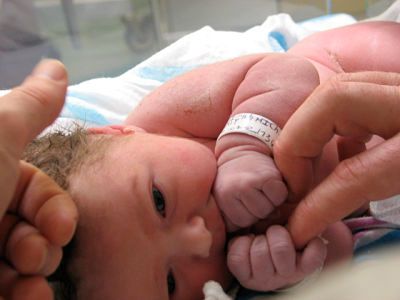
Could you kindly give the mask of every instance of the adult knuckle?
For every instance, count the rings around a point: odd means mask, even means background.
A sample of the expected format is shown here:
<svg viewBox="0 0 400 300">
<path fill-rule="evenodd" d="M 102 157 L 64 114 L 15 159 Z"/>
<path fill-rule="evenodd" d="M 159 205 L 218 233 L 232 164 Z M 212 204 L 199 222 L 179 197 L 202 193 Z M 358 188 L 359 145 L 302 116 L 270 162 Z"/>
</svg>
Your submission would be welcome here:
<svg viewBox="0 0 400 300">
<path fill-rule="evenodd" d="M 345 73 L 338 73 L 334 74 L 331 78 L 333 80 L 335 80 L 339 82 L 347 82 L 352 80 L 353 74 L 351 73 L 347 73 L 343 72 Z"/>
<path fill-rule="evenodd" d="M 48 91 L 44 88 L 40 87 L 42 86 L 38 84 L 34 86 L 32 85 L 27 85 L 18 87 L 13 90 L 14 93 L 22 99 L 29 99 L 29 101 L 34 101 L 40 105 L 43 106 L 47 106 L 51 99 L 50 98 Z"/>
<path fill-rule="evenodd" d="M 367 164 L 362 158 L 358 156 L 354 156 L 341 162 L 338 167 L 334 170 L 333 175 L 334 180 L 335 184 L 341 188 L 351 185 L 358 188 L 353 190 L 354 196 L 365 201 L 373 200 L 365 189 L 365 185 L 363 182 L 364 174 L 368 174 L 371 171 Z"/>
<path fill-rule="evenodd" d="M 341 161 L 341 162 L 335 170 L 333 174 L 340 182 L 354 182 L 354 181 L 358 182 L 361 178 L 362 174 L 366 174 L 364 173 L 369 171 L 367 165 L 360 156 L 352 156 L 354 157 Z"/>
<path fill-rule="evenodd" d="M 11 140 L 5 141 L 3 140 L 0 144 L 0 166 L 5 170 L 7 170 L 7 175 L 12 176 L 10 173 L 15 164 L 20 158 L 20 151 L 22 151 L 22 149 L 18 148 L 21 143 L 20 142 L 22 134 L 20 136 L 14 137 L 13 136 L 14 141 L 9 141 Z M 0 115 L 0 120 L 1 118 L 1 113 Z M 5 124 L 4 122 L 3 125 Z"/>
<path fill-rule="evenodd" d="M 342 95 L 344 94 L 347 89 L 347 83 L 348 75 L 344 73 L 339 73 L 329 79 L 323 87 L 325 88 L 325 92 L 329 95 L 328 99 L 331 99 L 335 101 L 342 99 Z"/>
</svg>

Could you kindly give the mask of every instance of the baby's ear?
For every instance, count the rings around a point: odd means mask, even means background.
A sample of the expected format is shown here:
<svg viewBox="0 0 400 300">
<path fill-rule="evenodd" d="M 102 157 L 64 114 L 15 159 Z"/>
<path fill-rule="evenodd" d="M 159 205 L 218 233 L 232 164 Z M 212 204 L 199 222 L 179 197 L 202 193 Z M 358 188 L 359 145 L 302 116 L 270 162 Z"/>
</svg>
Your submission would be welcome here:
<svg viewBox="0 0 400 300">
<path fill-rule="evenodd" d="M 89 128 L 88 131 L 91 134 L 111 134 L 115 135 L 122 134 L 130 134 L 136 132 L 145 132 L 145 130 L 139 127 L 131 125 L 108 125 L 110 126 L 106 126 Z"/>
</svg>

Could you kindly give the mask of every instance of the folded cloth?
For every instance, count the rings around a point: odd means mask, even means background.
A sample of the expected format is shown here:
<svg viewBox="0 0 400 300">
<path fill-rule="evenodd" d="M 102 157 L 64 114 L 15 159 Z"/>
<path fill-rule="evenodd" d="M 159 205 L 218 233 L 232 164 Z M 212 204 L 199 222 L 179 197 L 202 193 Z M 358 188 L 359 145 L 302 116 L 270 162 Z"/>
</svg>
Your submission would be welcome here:
<svg viewBox="0 0 400 300">
<path fill-rule="evenodd" d="M 400 225 L 400 195 L 395 195 L 395 196 L 379 201 L 372 201 L 370 204 L 370 209 L 371 215 L 372 215 L 377 219 L 395 224 Z"/>
</svg>

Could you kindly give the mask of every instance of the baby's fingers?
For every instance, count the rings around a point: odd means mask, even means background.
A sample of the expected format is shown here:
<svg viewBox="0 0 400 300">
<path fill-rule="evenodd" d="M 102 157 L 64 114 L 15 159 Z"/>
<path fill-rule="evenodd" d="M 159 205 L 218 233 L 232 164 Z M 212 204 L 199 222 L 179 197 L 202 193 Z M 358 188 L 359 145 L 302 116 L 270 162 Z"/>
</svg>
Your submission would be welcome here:
<svg viewBox="0 0 400 300">
<path fill-rule="evenodd" d="M 270 252 L 267 240 L 265 235 L 256 236 L 251 245 L 250 256 L 251 263 L 252 273 L 253 278 L 259 281 L 260 280 L 267 283 L 269 278 L 270 278 L 274 275 L 275 271 Z"/>
<path fill-rule="evenodd" d="M 312 240 L 308 243 L 301 256 L 299 264 L 300 270 L 305 276 L 309 275 L 323 267 L 327 254 L 327 247 L 324 243 L 322 239 L 317 237 Z"/>
<path fill-rule="evenodd" d="M 259 219 L 252 214 L 250 212 L 239 198 L 236 198 L 230 201 L 230 205 L 225 208 L 226 209 L 222 208 L 226 222 L 233 225 L 228 227 L 228 231 L 231 228 L 244 228 L 249 226 L 254 223 Z"/>
<path fill-rule="evenodd" d="M 39 274 L 47 276 L 53 273 L 61 261 L 62 253 L 61 247 L 58 247 L 51 244 L 38 232 L 36 228 L 24 222 L 19 222 L 10 234 L 6 247 L 6 256 L 8 260 L 20 274 Z"/>
<path fill-rule="evenodd" d="M 252 188 L 254 189 L 250 189 L 241 195 L 241 201 L 245 207 L 251 214 L 255 220 L 251 223 L 246 225 L 252 225 L 255 221 L 266 218 L 274 209 L 276 207 L 272 204 L 273 202 L 266 196 L 265 192 L 264 192 L 256 188 Z"/>
<path fill-rule="evenodd" d="M 274 265 L 277 273 L 282 276 L 286 277 L 295 273 L 296 269 L 296 252 L 291 238 L 288 232 L 284 227 L 277 225 L 272 225 L 268 230 L 266 234 L 267 236 L 269 248 Z"/>
<path fill-rule="evenodd" d="M 229 248 L 227 258 L 227 264 L 229 269 L 236 278 L 241 282 L 247 282 L 251 278 L 252 274 L 251 268 L 250 253 L 251 245 L 253 241 L 254 237 L 252 236 L 241 236 L 234 239 Z"/>
</svg>

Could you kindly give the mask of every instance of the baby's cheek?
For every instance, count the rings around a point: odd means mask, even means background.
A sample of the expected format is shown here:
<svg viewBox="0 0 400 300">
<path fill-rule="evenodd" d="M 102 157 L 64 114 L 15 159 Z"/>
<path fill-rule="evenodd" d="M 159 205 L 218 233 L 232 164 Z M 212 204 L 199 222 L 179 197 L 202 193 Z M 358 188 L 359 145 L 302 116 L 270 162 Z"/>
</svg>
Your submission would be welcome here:
<svg viewBox="0 0 400 300">
<path fill-rule="evenodd" d="M 184 163 L 187 163 L 189 167 L 194 168 L 193 172 L 194 171 L 203 173 L 207 176 L 215 176 L 217 167 L 216 159 L 214 153 L 203 145 L 199 144 L 194 146 L 195 147 L 188 148 L 182 151 L 182 159 Z"/>
<path fill-rule="evenodd" d="M 322 235 L 323 238 L 328 241 L 327 248 L 328 246 L 328 251 L 325 265 L 327 266 L 335 263 L 342 262 L 349 262 L 353 255 L 353 239 L 352 234 L 350 230 L 343 222 L 339 221 L 329 226 L 326 230 Z"/>
</svg>

